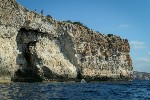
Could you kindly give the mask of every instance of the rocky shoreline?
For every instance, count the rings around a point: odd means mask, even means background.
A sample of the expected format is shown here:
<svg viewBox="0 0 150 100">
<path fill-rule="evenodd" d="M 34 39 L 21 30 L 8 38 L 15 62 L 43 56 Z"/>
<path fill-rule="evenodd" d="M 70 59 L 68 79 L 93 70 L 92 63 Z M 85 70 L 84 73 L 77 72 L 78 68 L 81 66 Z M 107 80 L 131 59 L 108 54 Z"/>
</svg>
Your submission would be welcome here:
<svg viewBox="0 0 150 100">
<path fill-rule="evenodd" d="M 150 73 L 145 72 L 141 72 L 135 71 L 133 73 L 133 80 L 150 80 Z"/>
<path fill-rule="evenodd" d="M 122 39 L 118 36 L 111 34 L 106 35 L 96 32 L 77 22 L 63 21 L 58 21 L 48 16 L 44 16 L 33 11 L 30 11 L 20 5 L 14 0 L 0 0 L 0 46 L 1 44 L 0 53 L 0 78 L 8 77 L 13 81 L 48 81 L 55 80 L 60 81 L 71 80 L 78 80 L 85 79 L 86 81 L 117 80 L 128 80 L 132 78 L 132 60 L 130 56 L 130 46 L 127 39 Z"/>
</svg>

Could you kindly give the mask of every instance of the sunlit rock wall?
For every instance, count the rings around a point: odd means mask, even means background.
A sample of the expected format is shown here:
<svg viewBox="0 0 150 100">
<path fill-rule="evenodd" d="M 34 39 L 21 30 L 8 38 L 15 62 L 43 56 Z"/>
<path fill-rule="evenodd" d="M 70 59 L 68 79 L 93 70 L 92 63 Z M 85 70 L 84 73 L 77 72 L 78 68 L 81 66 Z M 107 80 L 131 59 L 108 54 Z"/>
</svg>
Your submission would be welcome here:
<svg viewBox="0 0 150 100">
<path fill-rule="evenodd" d="M 98 32 L 93 31 L 84 26 L 77 24 L 65 21 L 61 22 L 57 21 L 50 17 L 46 17 L 38 14 L 23 7 L 17 4 L 16 0 L 0 0 L 0 47 L 0 79 L 10 79 L 13 81 L 73 81 L 80 80 L 84 78 L 88 81 L 115 80 L 128 80 L 131 78 L 132 70 L 132 61 L 130 57 L 130 47 L 127 39 L 122 39 L 118 36 L 112 34 L 104 35 Z"/>
</svg>

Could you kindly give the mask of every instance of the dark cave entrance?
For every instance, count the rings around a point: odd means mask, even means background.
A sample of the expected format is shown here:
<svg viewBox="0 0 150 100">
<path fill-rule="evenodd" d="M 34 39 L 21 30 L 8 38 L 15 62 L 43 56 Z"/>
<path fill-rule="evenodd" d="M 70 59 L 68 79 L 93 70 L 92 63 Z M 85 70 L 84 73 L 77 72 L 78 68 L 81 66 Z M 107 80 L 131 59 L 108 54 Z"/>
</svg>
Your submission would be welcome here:
<svg viewBox="0 0 150 100">
<path fill-rule="evenodd" d="M 13 77 L 12 81 L 31 82 L 42 81 L 42 78 L 41 80 L 39 73 L 38 75 L 38 70 L 34 64 L 33 63 L 33 55 L 34 51 L 33 51 L 36 45 L 38 32 L 33 30 L 27 30 L 23 28 L 21 28 L 18 33 L 16 39 L 17 45 L 17 49 L 19 53 L 16 59 L 16 62 L 19 67 L 19 69 L 15 72 L 14 79 Z"/>
</svg>

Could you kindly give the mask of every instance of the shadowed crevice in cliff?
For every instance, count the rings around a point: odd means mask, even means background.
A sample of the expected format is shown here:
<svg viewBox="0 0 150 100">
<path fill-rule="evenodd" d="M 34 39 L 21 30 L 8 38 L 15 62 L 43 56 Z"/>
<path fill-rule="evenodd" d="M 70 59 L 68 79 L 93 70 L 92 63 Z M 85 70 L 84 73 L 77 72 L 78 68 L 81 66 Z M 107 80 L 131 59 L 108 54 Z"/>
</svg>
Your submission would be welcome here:
<svg viewBox="0 0 150 100">
<path fill-rule="evenodd" d="M 37 40 L 32 40 L 30 34 L 34 33 L 33 34 L 37 33 L 37 31 L 31 31 L 31 30 L 29 31 L 23 28 L 21 28 L 16 38 L 17 45 L 17 49 L 19 53 L 16 59 L 16 62 L 19 67 L 19 68 L 15 73 L 15 77 L 14 75 L 13 81 L 28 81 L 26 82 L 35 81 L 42 81 L 42 80 L 38 74 L 38 69 L 34 65 L 32 60 L 33 60 L 32 56 L 33 52 L 31 52 L 32 48 L 33 50 L 36 44 Z"/>
<path fill-rule="evenodd" d="M 48 67 L 44 66 L 42 68 L 43 71 L 43 75 L 45 79 L 45 81 L 57 81 L 61 82 L 66 81 L 70 81 L 70 80 L 74 81 L 76 79 L 69 79 L 69 76 L 66 74 L 62 76 L 63 75 L 59 75 L 51 71 Z"/>
</svg>

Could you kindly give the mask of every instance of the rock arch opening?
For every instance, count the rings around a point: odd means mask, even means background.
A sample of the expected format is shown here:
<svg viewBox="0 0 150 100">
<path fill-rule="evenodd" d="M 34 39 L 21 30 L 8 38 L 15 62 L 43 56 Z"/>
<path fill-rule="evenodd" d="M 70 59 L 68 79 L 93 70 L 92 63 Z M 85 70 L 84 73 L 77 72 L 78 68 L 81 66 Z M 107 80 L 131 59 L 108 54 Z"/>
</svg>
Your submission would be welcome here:
<svg viewBox="0 0 150 100">
<path fill-rule="evenodd" d="M 16 62 L 19 68 L 15 73 L 13 81 L 26 81 L 28 82 L 33 81 L 31 82 L 36 81 L 42 81 L 42 78 L 41 80 L 39 73 L 38 75 L 38 70 L 36 66 L 33 63 L 34 58 L 33 58 L 35 46 L 36 46 L 36 42 L 38 41 L 38 31 L 34 30 L 26 30 L 25 28 L 21 28 L 18 33 L 16 39 L 17 45 L 17 49 L 18 55 L 16 59 Z"/>
</svg>

